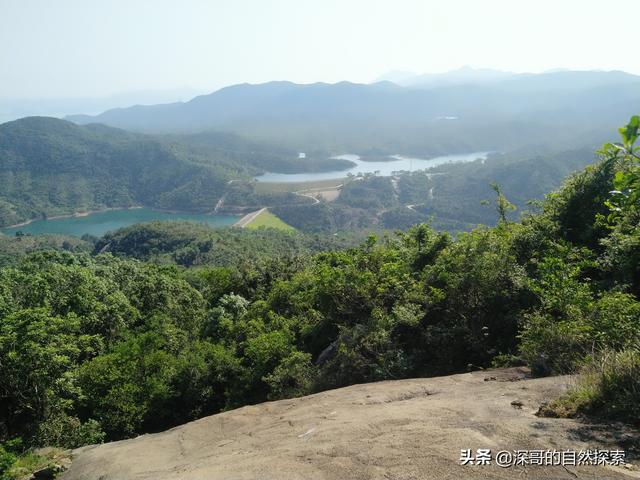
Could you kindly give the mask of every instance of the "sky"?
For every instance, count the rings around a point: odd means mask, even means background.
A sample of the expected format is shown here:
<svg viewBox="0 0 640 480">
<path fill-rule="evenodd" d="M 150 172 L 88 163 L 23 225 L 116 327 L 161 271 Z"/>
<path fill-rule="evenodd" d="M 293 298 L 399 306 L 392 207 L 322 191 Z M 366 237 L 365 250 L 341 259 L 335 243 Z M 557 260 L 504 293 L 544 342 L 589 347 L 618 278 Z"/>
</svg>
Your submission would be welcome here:
<svg viewBox="0 0 640 480">
<path fill-rule="evenodd" d="M 110 96 L 127 92 L 174 91 L 210 92 L 227 85 L 246 82 L 257 83 L 273 80 L 288 80 L 302 83 L 347 81 L 370 82 L 387 72 L 397 70 L 430 73 L 442 72 L 467 65 L 521 72 L 538 72 L 553 68 L 623 70 L 640 75 L 640 59 L 637 42 L 640 1 L 631 0 L 266 0 L 0 0 L 0 98 L 57 98 Z"/>
</svg>

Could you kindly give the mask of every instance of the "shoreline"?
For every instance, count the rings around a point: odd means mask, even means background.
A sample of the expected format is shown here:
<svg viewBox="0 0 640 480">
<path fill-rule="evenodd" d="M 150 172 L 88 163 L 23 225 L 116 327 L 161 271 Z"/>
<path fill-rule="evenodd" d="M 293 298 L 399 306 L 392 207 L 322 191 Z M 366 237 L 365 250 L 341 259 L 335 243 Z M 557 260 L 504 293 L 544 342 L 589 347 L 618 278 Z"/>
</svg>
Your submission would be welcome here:
<svg viewBox="0 0 640 480">
<path fill-rule="evenodd" d="M 102 213 L 112 211 L 118 211 L 142 209 L 147 208 L 154 211 L 169 214 L 174 214 L 178 215 L 182 214 L 189 215 L 202 215 L 214 217 L 221 215 L 222 214 L 203 213 L 164 209 L 135 205 L 137 206 L 123 207 L 110 207 L 102 209 L 78 212 L 76 212 L 69 214 L 50 216 L 46 218 L 35 218 L 16 224 L 0 227 L 0 232 L 4 230 L 18 228 L 26 226 L 38 221 L 58 220 L 68 218 L 78 218 L 87 217 L 94 214 Z M 240 217 L 242 216 L 242 214 L 232 213 L 222 215 Z"/>
<path fill-rule="evenodd" d="M 129 210 L 145 208 L 142 206 L 132 206 L 130 207 L 110 207 L 102 209 L 79 212 L 75 212 L 71 214 L 65 214 L 61 215 L 49 216 L 45 218 L 36 218 L 30 219 L 20 223 L 6 226 L 0 228 L 1 230 L 8 229 L 17 228 L 21 227 L 26 226 L 37 221 L 41 221 L 56 220 L 67 218 L 77 218 L 86 217 L 93 214 L 107 212 L 107 211 L 124 210 Z"/>
<path fill-rule="evenodd" d="M 479 151 L 475 152 L 441 155 L 428 158 L 417 158 L 395 154 L 390 156 L 388 161 L 367 161 L 355 154 L 344 154 L 331 158 L 346 159 L 358 165 L 350 169 L 330 172 L 300 173 L 276 173 L 270 172 L 254 177 L 257 183 L 273 184 L 286 183 L 300 183 L 330 180 L 340 181 L 351 176 L 357 176 L 361 174 L 371 174 L 382 177 L 390 177 L 399 172 L 411 172 L 426 171 L 447 164 L 456 164 L 469 163 L 489 158 L 493 151 Z"/>
</svg>

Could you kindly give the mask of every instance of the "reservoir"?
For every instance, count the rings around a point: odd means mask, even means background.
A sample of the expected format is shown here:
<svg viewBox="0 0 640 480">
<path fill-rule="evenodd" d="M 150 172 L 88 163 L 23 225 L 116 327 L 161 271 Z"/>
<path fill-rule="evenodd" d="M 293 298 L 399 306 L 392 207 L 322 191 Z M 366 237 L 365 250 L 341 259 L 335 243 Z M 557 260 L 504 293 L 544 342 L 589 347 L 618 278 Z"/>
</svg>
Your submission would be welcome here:
<svg viewBox="0 0 640 480">
<path fill-rule="evenodd" d="M 361 160 L 359 156 L 354 154 L 346 154 L 337 156 L 332 158 L 348 160 L 356 164 L 354 167 L 340 171 L 289 174 L 279 173 L 267 173 L 256 177 L 257 181 L 274 183 L 303 182 L 344 178 L 350 173 L 354 175 L 361 173 L 372 173 L 377 171 L 380 176 L 389 176 L 398 171 L 416 171 L 428 169 L 443 164 L 469 162 L 477 160 L 486 159 L 489 152 L 471 152 L 473 153 L 447 155 L 426 159 L 415 158 L 398 155 L 390 156 L 391 161 L 383 161 L 369 162 Z"/>
<path fill-rule="evenodd" d="M 84 216 L 78 216 L 44 220 L 37 220 L 23 226 L 0 229 L 3 234 L 12 235 L 19 231 L 26 234 L 60 234 L 76 236 L 88 234 L 100 237 L 107 232 L 138 223 L 159 220 L 178 220 L 204 224 L 216 227 L 230 226 L 238 220 L 238 216 L 228 215 L 212 215 L 163 212 L 147 208 L 136 208 L 130 209 L 112 210 L 94 213 Z"/>
</svg>

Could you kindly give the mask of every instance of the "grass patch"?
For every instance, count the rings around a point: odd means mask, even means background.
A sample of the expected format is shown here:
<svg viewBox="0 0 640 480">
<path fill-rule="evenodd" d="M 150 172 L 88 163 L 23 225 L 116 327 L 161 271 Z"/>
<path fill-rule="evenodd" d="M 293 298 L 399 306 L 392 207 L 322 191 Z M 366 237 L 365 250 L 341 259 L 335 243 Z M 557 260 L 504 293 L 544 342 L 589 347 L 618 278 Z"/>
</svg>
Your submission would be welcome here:
<svg viewBox="0 0 640 480">
<path fill-rule="evenodd" d="M 540 413 L 544 416 L 567 417 L 574 417 L 578 415 L 586 415 L 620 421 L 640 425 L 640 349 L 630 349 L 618 352 L 610 352 L 604 353 L 584 367 L 575 385 L 565 395 L 542 408 Z"/>
<path fill-rule="evenodd" d="M 27 452 L 16 459 L 16 461 L 4 472 L 0 478 L 8 480 L 15 480 L 27 478 L 34 472 L 42 469 L 51 465 L 51 460 L 45 457 L 39 456 L 29 452 Z"/>
<path fill-rule="evenodd" d="M 22 480 L 30 477 L 35 472 L 47 468 L 54 474 L 60 473 L 66 469 L 70 463 L 69 452 L 58 448 L 47 448 L 34 451 L 29 450 L 22 453 L 13 455 L 0 447 L 0 480 Z"/>
<path fill-rule="evenodd" d="M 265 209 L 245 227 L 253 229 L 262 227 L 271 228 L 288 231 L 295 231 L 295 228 L 289 225 L 283 221 L 278 217 L 269 211 L 270 210 Z"/>
</svg>

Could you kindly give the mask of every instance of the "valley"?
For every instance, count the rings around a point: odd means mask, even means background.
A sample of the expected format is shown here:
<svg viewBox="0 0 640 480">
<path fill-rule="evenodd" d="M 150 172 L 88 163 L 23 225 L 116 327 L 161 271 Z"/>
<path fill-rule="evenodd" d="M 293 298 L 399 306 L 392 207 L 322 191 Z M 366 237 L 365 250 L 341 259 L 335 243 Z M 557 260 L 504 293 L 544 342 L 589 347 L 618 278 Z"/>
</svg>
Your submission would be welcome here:
<svg viewBox="0 0 640 480">
<path fill-rule="evenodd" d="M 57 119 L 32 118 L 1 125 L 0 149 L 12 161 L 0 169 L 0 223 L 5 233 L 49 233 L 98 234 L 139 221 L 188 218 L 220 226 L 232 224 L 232 217 L 266 208 L 286 224 L 303 231 L 332 233 L 360 229 L 377 230 L 403 228 L 431 219 L 438 227 L 453 232 L 471 229 L 474 225 L 495 223 L 497 217 L 481 203 L 491 198 L 490 182 L 499 181 L 506 195 L 521 209 L 559 185 L 562 178 L 591 161 L 594 157 L 588 148 L 563 151 L 527 148 L 505 154 L 484 152 L 440 156 L 428 160 L 408 158 L 371 162 L 354 155 L 342 155 L 328 160 L 347 163 L 345 170 L 333 170 L 334 164 L 327 164 L 328 171 L 300 173 L 298 167 L 254 177 L 258 163 L 242 149 L 247 146 L 234 136 L 232 151 L 226 144 L 201 146 L 155 136 L 141 135 L 98 126 L 80 127 Z M 39 143 L 21 144 L 21 135 L 38 135 Z M 78 219 L 77 213 L 105 210 L 118 213 L 103 212 Z M 152 214 L 150 210 L 182 212 L 174 215 Z M 274 151 L 261 156 L 278 155 L 288 159 L 287 153 Z M 296 161 L 306 163 L 316 161 L 310 156 Z M 133 206 L 144 206 L 144 211 L 127 210 Z M 263 152 L 269 152 L 269 146 L 262 145 Z"/>
<path fill-rule="evenodd" d="M 611 139 L 612 125 L 635 104 L 640 78 L 620 72 L 563 72 L 524 76 L 502 77 L 477 85 L 406 87 L 386 82 L 368 85 L 342 83 L 302 85 L 285 82 L 232 86 L 184 103 L 109 111 L 95 117 L 68 117 L 76 123 L 45 117 L 30 117 L 0 125 L 0 155 L 7 160 L 0 165 L 0 228 L 36 220 L 36 226 L 27 226 L 28 232 L 46 231 L 41 220 L 85 212 L 138 207 L 190 215 L 221 214 L 220 220 L 202 219 L 226 226 L 225 215 L 244 215 L 265 207 L 283 222 L 303 231 L 333 233 L 358 229 L 381 230 L 407 227 L 425 221 L 453 233 L 469 230 L 480 224 L 495 224 L 497 217 L 483 204 L 492 198 L 491 183 L 498 182 L 520 213 L 555 188 L 568 174 L 592 162 L 595 146 Z M 259 112 L 272 108 L 274 113 L 267 124 Z M 264 135 L 273 128 L 287 133 L 286 141 L 277 133 Z M 172 122 L 177 118 L 190 118 L 178 128 Z M 339 103 L 343 98 L 354 98 L 352 103 Z M 67 220 L 53 220 L 59 226 Z M 429 169 L 426 178 L 420 171 Z"/>
</svg>

